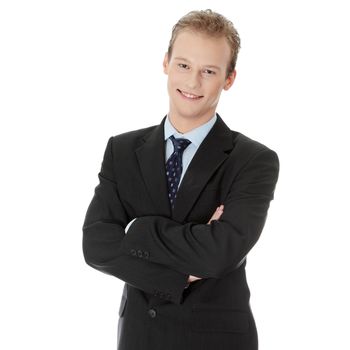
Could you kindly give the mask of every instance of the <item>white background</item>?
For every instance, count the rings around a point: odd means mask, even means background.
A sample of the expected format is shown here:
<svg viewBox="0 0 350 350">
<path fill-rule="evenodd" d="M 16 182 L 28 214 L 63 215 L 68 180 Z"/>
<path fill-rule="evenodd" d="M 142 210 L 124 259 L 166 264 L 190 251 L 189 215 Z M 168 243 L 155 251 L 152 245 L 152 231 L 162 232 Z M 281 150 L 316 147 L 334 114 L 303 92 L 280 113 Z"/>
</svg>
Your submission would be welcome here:
<svg viewBox="0 0 350 350">
<path fill-rule="evenodd" d="M 349 218 L 349 130 L 346 124 L 349 117 L 349 19 L 345 1 L 218 0 L 212 1 L 76 1 L 0 1 L 0 67 L 1 237 L 0 252 L 1 286 L 0 309 L 1 326 L 0 349 L 22 349 L 116 349 L 118 310 L 124 282 L 90 268 L 84 261 L 81 246 L 83 220 L 96 185 L 105 147 L 110 136 L 159 123 L 167 111 L 166 79 L 161 66 L 173 24 L 189 10 L 211 8 L 232 20 L 241 35 L 242 46 L 237 65 L 237 79 L 231 90 L 223 92 L 218 111 L 228 126 L 275 149 L 280 159 L 280 176 L 262 236 L 248 256 L 247 275 L 251 291 L 251 305 L 257 322 L 260 350 L 331 349 L 349 349 Z"/>
</svg>

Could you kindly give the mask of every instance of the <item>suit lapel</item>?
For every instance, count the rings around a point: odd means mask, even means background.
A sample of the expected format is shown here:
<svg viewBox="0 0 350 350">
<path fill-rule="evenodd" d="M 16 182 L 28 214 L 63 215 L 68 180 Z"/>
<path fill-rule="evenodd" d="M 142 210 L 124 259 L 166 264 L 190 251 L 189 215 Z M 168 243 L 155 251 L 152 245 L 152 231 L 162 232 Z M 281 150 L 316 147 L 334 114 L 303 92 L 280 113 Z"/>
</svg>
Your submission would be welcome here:
<svg viewBox="0 0 350 350">
<path fill-rule="evenodd" d="M 229 152 L 233 147 L 232 132 L 224 122 L 221 117 L 217 113 L 217 120 L 210 131 L 201 144 L 190 163 L 179 187 L 173 213 L 171 211 L 167 190 L 167 184 L 165 170 L 165 153 L 164 124 L 166 117 L 164 117 L 161 123 L 151 132 L 144 137 L 144 143 L 135 151 L 146 186 L 158 214 L 163 216 L 170 217 L 179 222 L 183 222 L 186 218 L 206 184 L 217 169 L 227 158 Z"/>
<path fill-rule="evenodd" d="M 148 191 L 158 215 L 169 217 L 171 217 L 171 210 L 170 203 L 168 199 L 167 186 L 165 168 L 165 151 L 164 128 L 164 124 L 166 117 L 164 117 L 161 123 L 153 129 L 150 133 L 145 135 L 143 138 L 144 143 L 139 147 L 135 151 L 143 178 Z"/>
<path fill-rule="evenodd" d="M 226 125 L 217 113 L 217 120 L 208 134 L 200 145 L 189 165 L 178 190 L 173 213 L 173 220 L 180 222 L 184 222 L 188 214 L 191 210 L 201 192 L 205 187 L 209 180 L 219 167 L 228 157 L 228 152 L 233 148 L 232 133 L 230 129 Z"/>
</svg>

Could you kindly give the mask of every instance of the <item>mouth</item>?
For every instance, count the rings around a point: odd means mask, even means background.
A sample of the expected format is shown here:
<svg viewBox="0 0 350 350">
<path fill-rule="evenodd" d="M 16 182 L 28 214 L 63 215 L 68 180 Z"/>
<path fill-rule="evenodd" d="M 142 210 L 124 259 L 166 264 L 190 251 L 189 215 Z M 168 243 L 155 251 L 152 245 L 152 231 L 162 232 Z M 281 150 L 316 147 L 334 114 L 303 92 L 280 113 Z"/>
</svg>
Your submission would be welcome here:
<svg viewBox="0 0 350 350">
<path fill-rule="evenodd" d="M 179 89 L 176 90 L 180 93 L 180 95 L 183 97 L 189 100 L 198 100 L 202 98 L 204 96 L 201 96 L 193 94 L 183 91 L 182 91 Z"/>
</svg>

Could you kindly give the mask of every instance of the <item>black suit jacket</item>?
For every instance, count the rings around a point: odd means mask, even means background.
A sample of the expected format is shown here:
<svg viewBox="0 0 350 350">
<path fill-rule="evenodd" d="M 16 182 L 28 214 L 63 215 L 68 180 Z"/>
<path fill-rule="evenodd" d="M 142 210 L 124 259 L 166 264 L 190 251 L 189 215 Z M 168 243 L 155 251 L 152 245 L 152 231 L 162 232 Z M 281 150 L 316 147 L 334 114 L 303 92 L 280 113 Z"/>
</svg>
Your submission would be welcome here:
<svg viewBox="0 0 350 350">
<path fill-rule="evenodd" d="M 249 302 L 250 294 L 245 275 L 246 256 L 257 241 L 263 229 L 279 173 L 279 161 L 276 152 L 236 131 L 230 130 L 218 114 L 217 120 L 192 159 L 179 187 L 173 213 L 168 200 L 165 167 L 164 117 L 160 124 L 110 137 L 107 144 L 95 193 L 88 208 L 83 226 L 83 249 L 85 260 L 90 266 L 125 281 L 124 289 L 119 311 L 118 350 L 192 349 L 231 349 L 257 350 L 257 333 Z M 220 219 L 207 224 L 216 207 L 224 203 L 224 211 Z M 186 288 L 188 274 L 203 278 L 192 283 Z M 138 218 L 125 234 L 124 228 L 134 217 Z"/>
</svg>

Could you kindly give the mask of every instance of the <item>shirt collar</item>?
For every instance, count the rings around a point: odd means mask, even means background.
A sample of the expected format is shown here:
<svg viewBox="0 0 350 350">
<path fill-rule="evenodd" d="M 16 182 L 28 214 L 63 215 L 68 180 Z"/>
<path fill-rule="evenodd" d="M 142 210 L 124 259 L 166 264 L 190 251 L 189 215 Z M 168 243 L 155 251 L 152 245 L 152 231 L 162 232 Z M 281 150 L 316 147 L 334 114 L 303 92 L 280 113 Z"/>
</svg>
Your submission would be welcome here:
<svg viewBox="0 0 350 350">
<path fill-rule="evenodd" d="M 198 147 L 207 135 L 215 123 L 217 119 L 217 115 L 215 113 L 214 115 L 209 121 L 202 125 L 184 134 L 180 133 L 174 128 L 169 119 L 169 115 L 168 114 L 164 123 L 164 139 L 167 140 L 172 134 L 176 138 L 185 138 L 191 141 L 194 145 Z"/>
</svg>

